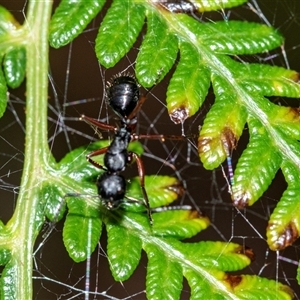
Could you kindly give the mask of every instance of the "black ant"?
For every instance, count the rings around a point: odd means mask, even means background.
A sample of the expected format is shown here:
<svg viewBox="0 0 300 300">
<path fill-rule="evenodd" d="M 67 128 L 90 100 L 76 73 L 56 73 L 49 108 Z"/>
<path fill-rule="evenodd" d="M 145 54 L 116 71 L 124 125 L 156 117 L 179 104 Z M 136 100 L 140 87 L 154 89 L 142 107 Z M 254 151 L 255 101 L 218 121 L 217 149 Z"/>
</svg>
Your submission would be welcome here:
<svg viewBox="0 0 300 300">
<path fill-rule="evenodd" d="M 106 207 L 111 210 L 117 209 L 124 200 L 126 189 L 126 179 L 120 174 L 134 158 L 137 164 L 139 178 L 145 204 L 147 211 L 150 224 L 153 224 L 149 202 L 145 187 L 144 178 L 145 174 L 143 162 L 137 154 L 128 150 L 128 146 L 131 141 L 144 138 L 153 139 L 159 139 L 164 140 L 166 136 L 160 135 L 137 135 L 134 133 L 137 123 L 137 113 L 140 109 L 146 98 L 145 96 L 140 96 L 139 86 L 135 78 L 131 74 L 123 75 L 119 74 L 113 78 L 106 88 L 106 98 L 108 103 L 119 118 L 120 123 L 118 128 L 108 124 L 104 123 L 92 118 L 82 115 L 80 119 L 93 126 L 106 130 L 114 131 L 114 136 L 110 145 L 104 148 L 98 149 L 90 153 L 86 156 L 87 160 L 93 165 L 98 168 L 104 170 L 104 173 L 99 176 L 96 183 L 98 190 L 98 194 Z M 96 156 L 104 154 L 104 166 L 92 159 L 92 157 Z M 182 139 L 182 136 L 168 136 L 168 138 L 177 139 Z"/>
</svg>

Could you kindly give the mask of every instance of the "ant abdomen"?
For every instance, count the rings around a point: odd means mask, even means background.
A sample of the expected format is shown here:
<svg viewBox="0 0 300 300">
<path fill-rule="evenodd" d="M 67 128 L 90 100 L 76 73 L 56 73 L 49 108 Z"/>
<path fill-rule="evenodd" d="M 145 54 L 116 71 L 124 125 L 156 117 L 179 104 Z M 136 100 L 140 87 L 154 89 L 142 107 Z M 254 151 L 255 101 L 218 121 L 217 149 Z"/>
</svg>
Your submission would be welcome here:
<svg viewBox="0 0 300 300">
<path fill-rule="evenodd" d="M 107 87 L 106 92 L 107 99 L 108 103 L 117 114 L 122 118 L 127 118 L 132 112 L 135 108 L 140 97 L 139 92 L 139 86 L 136 80 L 133 76 L 127 75 L 123 75 L 125 76 L 114 77 Z"/>
</svg>

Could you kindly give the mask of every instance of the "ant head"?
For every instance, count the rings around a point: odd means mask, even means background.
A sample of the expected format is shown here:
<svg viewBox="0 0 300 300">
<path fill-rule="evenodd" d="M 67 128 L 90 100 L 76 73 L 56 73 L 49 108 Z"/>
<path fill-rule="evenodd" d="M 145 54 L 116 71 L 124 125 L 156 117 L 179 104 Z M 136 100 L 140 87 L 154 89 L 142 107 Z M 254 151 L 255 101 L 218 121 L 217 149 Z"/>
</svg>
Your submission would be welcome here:
<svg viewBox="0 0 300 300">
<path fill-rule="evenodd" d="M 126 182 L 123 176 L 114 174 L 111 174 L 106 172 L 99 176 L 97 180 L 98 194 L 103 202 L 104 205 L 110 210 L 117 209 L 123 201 L 125 195 L 126 187 Z"/>
<path fill-rule="evenodd" d="M 111 80 L 108 84 L 106 88 L 106 95 L 108 104 L 109 104 L 118 116 L 122 119 L 127 119 L 134 110 L 135 109 L 140 97 L 139 90 L 139 86 L 134 76 L 130 75 L 123 75 L 119 74 Z"/>
</svg>

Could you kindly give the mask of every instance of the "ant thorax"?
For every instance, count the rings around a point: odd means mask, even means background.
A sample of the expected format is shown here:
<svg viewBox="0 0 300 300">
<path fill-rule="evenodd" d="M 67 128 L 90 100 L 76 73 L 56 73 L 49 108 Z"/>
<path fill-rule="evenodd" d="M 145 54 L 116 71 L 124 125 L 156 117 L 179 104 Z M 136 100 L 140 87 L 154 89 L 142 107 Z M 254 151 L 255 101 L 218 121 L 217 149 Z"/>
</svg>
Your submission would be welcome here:
<svg viewBox="0 0 300 300">
<path fill-rule="evenodd" d="M 129 162 L 127 147 L 131 139 L 131 134 L 126 129 L 126 128 L 121 127 L 116 131 L 115 136 L 113 140 L 107 150 L 104 157 L 104 164 L 107 169 L 110 173 L 117 173 L 125 169 L 126 166 Z"/>
</svg>

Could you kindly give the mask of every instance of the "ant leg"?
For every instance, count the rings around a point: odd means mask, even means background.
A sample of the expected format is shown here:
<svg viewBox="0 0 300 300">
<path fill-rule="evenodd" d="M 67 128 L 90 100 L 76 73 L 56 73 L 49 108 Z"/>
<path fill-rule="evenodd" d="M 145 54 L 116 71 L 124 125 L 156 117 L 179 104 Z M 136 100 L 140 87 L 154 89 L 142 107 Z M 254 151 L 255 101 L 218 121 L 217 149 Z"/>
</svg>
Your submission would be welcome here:
<svg viewBox="0 0 300 300">
<path fill-rule="evenodd" d="M 167 206 L 159 207 L 151 209 L 152 212 L 161 212 L 173 210 L 187 210 L 192 211 L 192 206 L 188 205 L 181 205 L 183 206 L 178 205 L 176 206 Z"/>
<path fill-rule="evenodd" d="M 151 140 L 159 140 L 163 142 L 166 140 L 176 140 L 178 141 L 187 140 L 189 137 L 177 135 L 169 135 L 151 134 L 132 134 L 132 140 L 148 139 Z"/>
<path fill-rule="evenodd" d="M 104 167 L 100 164 L 92 159 L 90 158 L 96 156 L 103 154 L 107 152 L 108 147 L 103 147 L 105 148 L 98 149 L 86 155 L 86 158 L 90 164 L 91 163 L 94 166 L 105 171 L 106 171 L 106 168 Z"/>
<path fill-rule="evenodd" d="M 115 127 L 111 125 L 104 123 L 92 118 L 88 117 L 84 115 L 80 115 L 82 116 L 78 119 L 84 121 L 90 125 L 93 125 L 97 127 L 105 130 L 109 130 L 114 131 L 115 129 Z"/>
<path fill-rule="evenodd" d="M 150 224 L 151 225 L 153 225 L 153 220 L 152 218 L 150 206 L 148 197 L 146 192 L 144 180 L 144 174 L 145 172 L 143 163 L 141 159 L 136 153 L 132 152 L 131 152 L 128 154 L 134 156 L 134 157 L 136 161 L 139 175 L 141 188 L 142 190 L 144 200 L 147 211 Z"/>
</svg>

